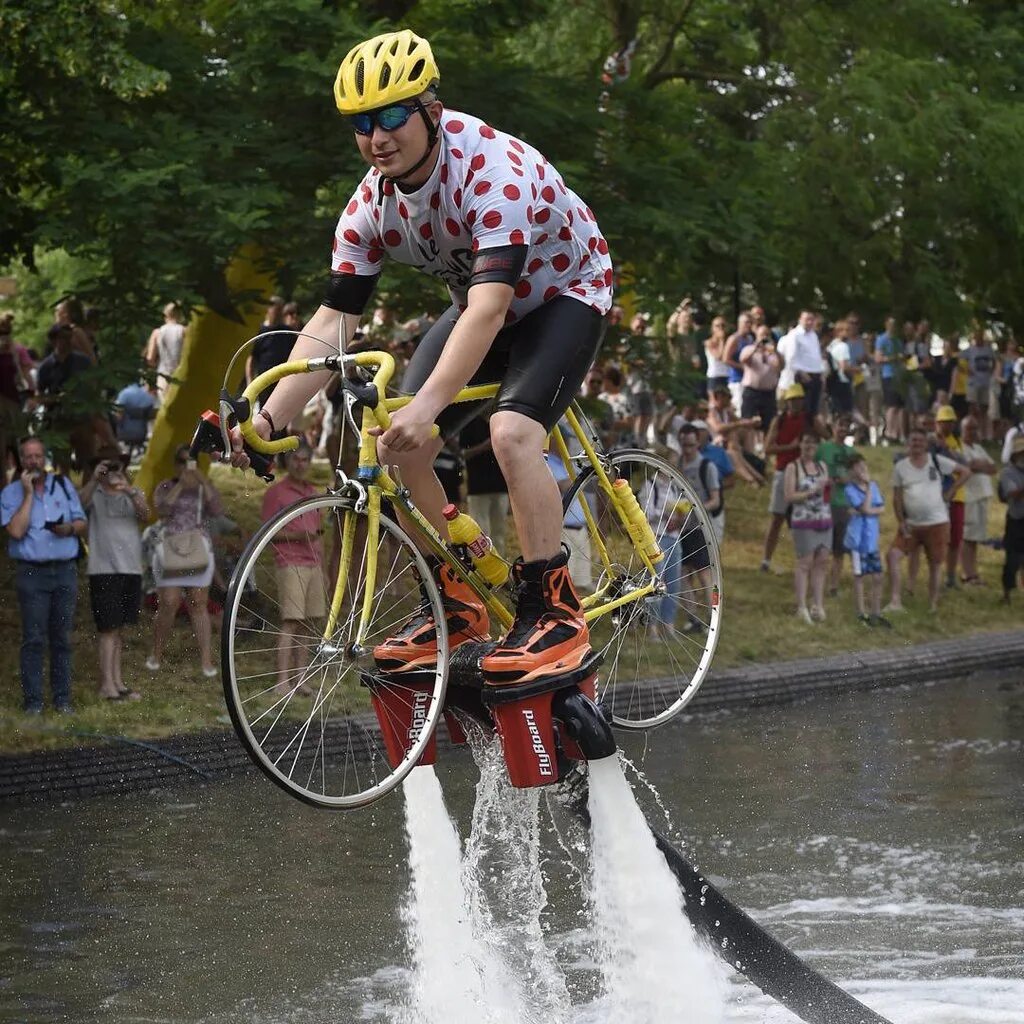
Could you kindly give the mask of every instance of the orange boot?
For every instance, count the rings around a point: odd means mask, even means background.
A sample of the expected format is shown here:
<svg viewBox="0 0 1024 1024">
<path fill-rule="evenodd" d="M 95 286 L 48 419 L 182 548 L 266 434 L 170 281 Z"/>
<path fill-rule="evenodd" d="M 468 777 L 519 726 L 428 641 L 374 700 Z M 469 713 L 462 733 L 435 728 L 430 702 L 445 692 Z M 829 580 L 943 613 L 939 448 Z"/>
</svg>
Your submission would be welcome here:
<svg viewBox="0 0 1024 1024">
<path fill-rule="evenodd" d="M 567 553 L 563 550 L 552 559 L 525 563 L 520 558 L 513 566 L 513 576 L 519 588 L 515 621 L 505 639 L 480 661 L 485 681 L 493 685 L 510 685 L 562 675 L 578 668 L 591 653 L 588 628 L 585 621 L 582 606 L 569 574 Z"/>
<path fill-rule="evenodd" d="M 373 655 L 379 669 L 392 674 L 433 669 L 437 659 L 435 619 L 425 594 L 420 608 L 398 632 L 374 648 Z M 432 572 L 440 590 L 447 623 L 449 651 L 469 641 L 489 641 L 489 616 L 486 608 L 469 585 L 462 581 L 447 564 L 432 561 Z"/>
</svg>

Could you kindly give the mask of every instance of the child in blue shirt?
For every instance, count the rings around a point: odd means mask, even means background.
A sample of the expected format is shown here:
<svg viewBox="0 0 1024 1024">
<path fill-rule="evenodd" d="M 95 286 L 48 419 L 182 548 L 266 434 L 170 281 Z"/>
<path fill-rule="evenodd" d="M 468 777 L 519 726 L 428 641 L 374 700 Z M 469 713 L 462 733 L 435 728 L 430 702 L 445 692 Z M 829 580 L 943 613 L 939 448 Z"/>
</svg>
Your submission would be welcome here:
<svg viewBox="0 0 1024 1024">
<path fill-rule="evenodd" d="M 859 621 L 867 625 L 891 628 L 891 623 L 881 615 L 882 579 L 882 565 L 880 551 L 880 525 L 879 518 L 884 507 L 884 500 L 877 484 L 871 479 L 867 463 L 862 455 L 856 454 L 848 457 L 848 480 L 844 489 L 850 512 L 844 543 L 845 549 L 850 552 L 854 579 L 854 591 Z M 869 581 L 871 614 L 866 614 L 864 577 Z"/>
</svg>

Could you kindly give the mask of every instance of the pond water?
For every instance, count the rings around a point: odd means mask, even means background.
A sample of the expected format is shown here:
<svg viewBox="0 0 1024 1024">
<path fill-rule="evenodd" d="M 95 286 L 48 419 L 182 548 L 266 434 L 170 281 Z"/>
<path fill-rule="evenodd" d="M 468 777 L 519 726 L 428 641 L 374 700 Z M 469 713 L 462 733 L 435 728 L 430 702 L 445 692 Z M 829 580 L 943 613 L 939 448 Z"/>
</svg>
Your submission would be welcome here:
<svg viewBox="0 0 1024 1024">
<path fill-rule="evenodd" d="M 1024 679 L 1011 679 L 817 698 L 803 703 L 693 717 L 625 746 L 660 794 L 677 840 L 727 894 L 808 961 L 894 1022 L 985 1024 L 1024 1022 Z M 227 783 L 0 811 L 0 1020 L 248 1024 L 385 1021 L 408 979 L 409 957 L 401 913 L 410 888 L 401 794 L 360 812 L 333 814 L 306 808 L 254 775 Z M 544 933 L 580 1000 L 580 1021 L 602 1019 L 594 1009 L 589 915 L 577 872 L 545 826 L 542 830 L 544 872 L 550 899 Z M 472 814 L 477 770 L 464 748 L 437 766 L 447 803 L 464 835 Z M 796 1019 L 736 977 L 729 987 L 728 1021 L 784 1022 Z M 638 785 L 640 802 L 655 811 L 650 794 Z"/>
</svg>

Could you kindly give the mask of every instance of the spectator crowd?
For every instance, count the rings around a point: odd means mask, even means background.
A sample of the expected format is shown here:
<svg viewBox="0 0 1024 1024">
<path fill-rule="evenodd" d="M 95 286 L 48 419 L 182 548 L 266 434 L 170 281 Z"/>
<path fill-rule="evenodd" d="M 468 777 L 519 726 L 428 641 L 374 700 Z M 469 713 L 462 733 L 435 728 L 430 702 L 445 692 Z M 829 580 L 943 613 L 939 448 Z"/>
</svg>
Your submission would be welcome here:
<svg viewBox="0 0 1024 1024">
<path fill-rule="evenodd" d="M 793 550 L 794 615 L 809 628 L 826 620 L 848 564 L 853 586 L 849 612 L 867 627 L 891 628 L 924 568 L 929 610 L 937 612 L 945 589 L 983 587 L 977 551 L 984 544 L 1003 548 L 1002 597 L 1007 603 L 1024 569 L 1024 361 L 1011 334 L 999 340 L 981 328 L 941 339 L 926 321 L 899 323 L 890 317 L 873 333 L 854 312 L 832 322 L 813 310 L 802 311 L 794 324 L 773 324 L 757 305 L 730 321 L 685 299 L 656 330 L 651 317 L 612 308 L 600 357 L 585 375 L 579 399 L 606 448 L 654 450 L 679 468 L 703 502 L 718 543 L 728 547 L 727 506 L 732 488 L 762 489 L 764 516 L 760 570 L 770 574 L 785 531 Z M 0 524 L 6 529 L 22 628 L 19 667 L 25 713 L 44 710 L 44 662 L 48 654 L 52 706 L 70 714 L 72 634 L 80 576 L 86 576 L 95 631 L 99 697 L 112 702 L 143 699 L 122 670 L 123 631 L 137 625 L 144 606 L 155 612 L 146 670 L 159 673 L 173 625 L 184 614 L 193 628 L 200 674 L 215 677 L 212 636 L 234 557 L 245 543 L 211 481 L 196 468 L 185 445 L 176 450 L 173 474 L 147 496 L 132 484 L 131 466 L 144 450 L 153 419 L 175 382 L 186 339 L 181 310 L 169 303 L 140 353 L 145 372 L 102 404 L 83 412 L 72 399 L 76 378 L 98 377 L 100 313 L 65 299 L 40 346 L 18 344 L 13 316 L 0 314 Z M 464 505 L 488 535 L 505 540 L 508 498 L 483 416 L 449 439 L 434 465 L 450 500 Z M 343 395 L 335 380 L 288 426 L 304 442 L 282 462 L 283 476 L 264 493 L 263 519 L 317 491 L 308 476 L 314 458 L 349 464 L 355 457 L 353 433 L 344 431 Z M 282 621 L 277 653 L 279 686 L 293 676 L 301 658 L 300 622 L 324 615 L 318 525 L 311 521 L 293 537 L 279 537 L 274 549 Z M 303 320 L 297 306 L 274 297 L 245 364 L 249 380 L 286 359 Z M 393 352 L 400 374 L 432 320 L 426 314 L 401 324 L 388 307 L 380 307 L 354 344 Z M 666 573 L 706 576 L 708 548 L 692 541 L 671 544 Z M 673 628 L 671 600 L 661 600 L 649 615 L 652 639 Z M 877 447 L 890 449 L 885 471 L 874 478 L 864 452 Z M 998 498 L 1007 510 L 1001 536 L 989 536 L 990 505 Z M 883 538 L 880 516 L 888 508 L 896 519 L 895 535 Z M 569 508 L 565 529 L 582 529 L 583 515 Z M 551 470 L 565 485 L 566 469 L 553 457 Z"/>
</svg>

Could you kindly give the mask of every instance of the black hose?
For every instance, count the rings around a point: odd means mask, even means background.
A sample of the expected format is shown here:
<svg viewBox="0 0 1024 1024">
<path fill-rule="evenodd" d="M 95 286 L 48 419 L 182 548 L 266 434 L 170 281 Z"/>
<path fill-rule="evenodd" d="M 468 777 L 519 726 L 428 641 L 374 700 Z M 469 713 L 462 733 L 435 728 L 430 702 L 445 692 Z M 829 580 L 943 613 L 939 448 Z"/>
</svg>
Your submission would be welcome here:
<svg viewBox="0 0 1024 1024">
<path fill-rule="evenodd" d="M 651 832 L 684 893 L 686 914 L 696 930 L 707 938 L 716 952 L 733 968 L 739 971 L 766 994 L 778 1001 L 808 1024 L 891 1024 L 812 968 L 759 925 L 700 874 L 653 826 Z"/>
</svg>

